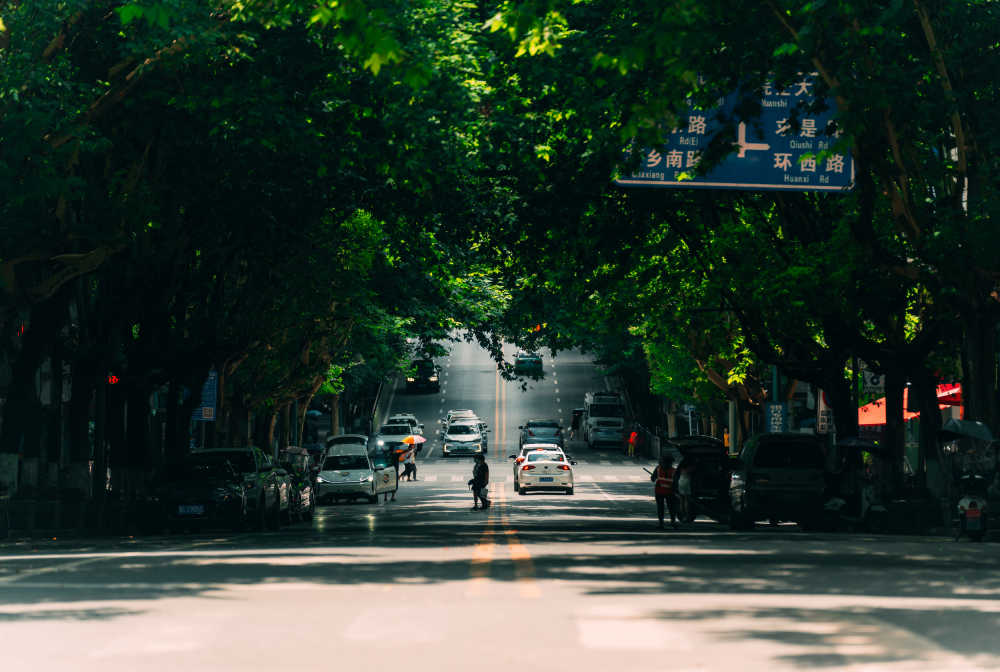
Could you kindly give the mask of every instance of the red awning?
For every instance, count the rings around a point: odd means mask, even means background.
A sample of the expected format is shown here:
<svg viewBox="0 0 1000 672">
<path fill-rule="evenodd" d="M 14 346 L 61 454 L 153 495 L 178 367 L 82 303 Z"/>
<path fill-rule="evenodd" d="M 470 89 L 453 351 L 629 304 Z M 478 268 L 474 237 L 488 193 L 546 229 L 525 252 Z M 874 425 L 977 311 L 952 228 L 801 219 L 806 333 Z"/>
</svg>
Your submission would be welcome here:
<svg viewBox="0 0 1000 672">
<path fill-rule="evenodd" d="M 884 397 L 859 408 L 858 413 L 858 426 L 877 426 L 886 424 L 886 398 Z M 937 387 L 937 393 L 939 405 L 939 409 L 943 410 L 951 406 L 961 404 L 961 384 L 942 384 Z M 903 389 L 903 419 L 906 423 L 914 418 L 919 417 L 919 413 L 906 411 L 908 404 L 908 388 Z"/>
</svg>

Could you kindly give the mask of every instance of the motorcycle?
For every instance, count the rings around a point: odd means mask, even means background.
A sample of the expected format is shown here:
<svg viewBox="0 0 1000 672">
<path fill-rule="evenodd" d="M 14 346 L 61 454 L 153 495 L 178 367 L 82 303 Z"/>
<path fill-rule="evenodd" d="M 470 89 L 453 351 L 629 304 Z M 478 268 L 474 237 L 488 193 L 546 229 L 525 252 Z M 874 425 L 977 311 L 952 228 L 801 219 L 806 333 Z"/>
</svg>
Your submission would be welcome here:
<svg viewBox="0 0 1000 672">
<path fill-rule="evenodd" d="M 957 505 L 958 521 L 956 527 L 956 541 L 964 534 L 974 541 L 981 541 L 988 528 L 987 485 L 986 478 L 978 474 L 965 474 L 959 480 L 959 497 Z"/>
</svg>

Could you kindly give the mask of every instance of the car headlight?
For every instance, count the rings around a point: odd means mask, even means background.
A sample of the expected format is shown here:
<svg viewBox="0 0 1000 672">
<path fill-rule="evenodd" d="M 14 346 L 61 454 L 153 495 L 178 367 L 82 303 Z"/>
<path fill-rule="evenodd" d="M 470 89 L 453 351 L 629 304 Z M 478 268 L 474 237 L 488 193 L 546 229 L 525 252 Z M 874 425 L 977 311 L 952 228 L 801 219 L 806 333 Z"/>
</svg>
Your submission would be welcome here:
<svg viewBox="0 0 1000 672">
<path fill-rule="evenodd" d="M 371 474 L 369 474 L 365 476 L 360 478 L 360 482 L 370 482 L 374 480 L 374 476 Z"/>
<path fill-rule="evenodd" d="M 445 443 L 443 446 L 443 450 L 450 450 L 452 447 L 453 446 L 449 443 Z"/>
<path fill-rule="evenodd" d="M 429 379 L 429 381 L 433 382 L 437 382 L 438 380 L 438 376 L 430 376 Z"/>
<path fill-rule="evenodd" d="M 328 481 L 321 476 L 317 474 L 315 481 L 318 484 L 327 483 L 330 481 Z"/>
<path fill-rule="evenodd" d="M 376 441 L 378 446 L 382 446 L 385 444 L 384 440 L 380 439 Z"/>
<path fill-rule="evenodd" d="M 415 378 L 413 377 L 407 377 L 406 380 L 408 382 L 415 382 Z"/>
</svg>

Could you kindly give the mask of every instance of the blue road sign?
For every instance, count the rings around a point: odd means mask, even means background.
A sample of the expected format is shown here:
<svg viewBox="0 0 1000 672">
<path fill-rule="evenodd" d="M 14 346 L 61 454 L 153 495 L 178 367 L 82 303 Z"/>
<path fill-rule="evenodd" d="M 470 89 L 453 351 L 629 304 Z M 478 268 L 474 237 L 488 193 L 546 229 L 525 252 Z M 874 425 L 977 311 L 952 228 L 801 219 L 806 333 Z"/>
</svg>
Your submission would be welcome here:
<svg viewBox="0 0 1000 672">
<path fill-rule="evenodd" d="M 765 422 L 766 432 L 771 433 L 778 433 L 788 431 L 788 409 L 786 403 L 775 403 L 765 403 Z"/>
<path fill-rule="evenodd" d="M 738 120 L 733 113 L 739 98 L 735 93 L 721 99 L 718 106 L 709 110 L 698 110 L 690 106 L 685 126 L 672 130 L 663 148 L 645 149 L 638 170 L 615 181 L 620 186 L 758 190 L 841 191 L 853 187 L 854 165 L 850 152 L 834 148 L 841 134 L 830 125 L 836 110 L 834 101 L 826 99 L 826 109 L 820 113 L 799 109 L 792 123 L 793 112 L 800 103 L 814 103 L 812 75 L 803 77 L 783 91 L 766 84 L 762 92 L 760 117 L 752 119 Z M 737 139 L 732 153 L 704 176 L 694 176 L 702 152 L 716 133 L 723 127 L 725 118 L 736 121 Z"/>
<path fill-rule="evenodd" d="M 217 371 L 211 369 L 203 386 L 200 405 L 193 410 L 192 416 L 192 420 L 197 421 L 205 421 L 210 422 L 216 420 L 216 409 L 218 378 Z"/>
</svg>

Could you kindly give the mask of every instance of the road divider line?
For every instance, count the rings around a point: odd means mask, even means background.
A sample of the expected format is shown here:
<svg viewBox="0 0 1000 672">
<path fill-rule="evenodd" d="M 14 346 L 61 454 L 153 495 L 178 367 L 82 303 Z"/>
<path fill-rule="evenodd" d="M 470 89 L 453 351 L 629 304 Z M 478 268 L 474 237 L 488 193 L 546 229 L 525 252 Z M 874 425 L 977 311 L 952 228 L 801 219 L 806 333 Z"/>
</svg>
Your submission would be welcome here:
<svg viewBox="0 0 1000 672">
<path fill-rule="evenodd" d="M 527 599 L 537 599 L 541 598 L 541 592 L 535 579 L 535 573 L 531 555 L 525 546 L 520 542 L 515 529 L 511 528 L 508 513 L 508 503 L 505 486 L 501 484 L 498 488 L 497 494 L 500 505 L 500 519 L 510 556 L 514 566 L 515 581 L 521 597 Z"/>
</svg>

